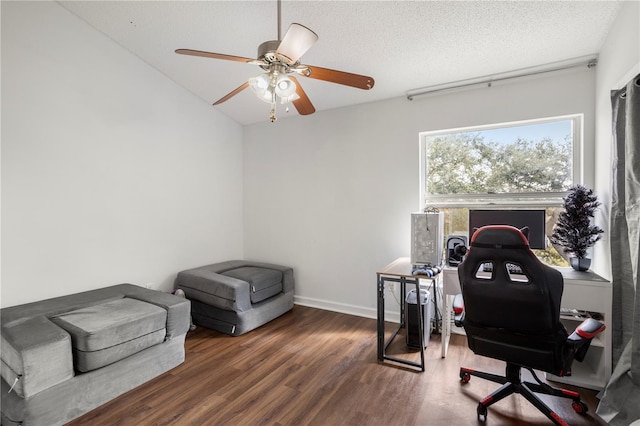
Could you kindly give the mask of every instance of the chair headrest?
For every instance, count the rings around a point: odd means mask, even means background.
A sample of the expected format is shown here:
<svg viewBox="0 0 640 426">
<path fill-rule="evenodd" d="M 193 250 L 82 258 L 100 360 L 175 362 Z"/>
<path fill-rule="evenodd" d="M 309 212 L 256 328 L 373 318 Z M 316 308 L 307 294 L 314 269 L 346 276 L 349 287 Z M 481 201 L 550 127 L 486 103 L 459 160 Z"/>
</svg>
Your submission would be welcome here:
<svg viewBox="0 0 640 426">
<path fill-rule="evenodd" d="M 474 232 L 471 241 L 471 247 L 489 248 L 496 249 L 510 249 L 508 250 L 520 249 L 529 250 L 529 245 L 526 233 L 528 234 L 528 228 L 519 229 L 508 225 L 488 225 L 480 228 Z"/>
</svg>

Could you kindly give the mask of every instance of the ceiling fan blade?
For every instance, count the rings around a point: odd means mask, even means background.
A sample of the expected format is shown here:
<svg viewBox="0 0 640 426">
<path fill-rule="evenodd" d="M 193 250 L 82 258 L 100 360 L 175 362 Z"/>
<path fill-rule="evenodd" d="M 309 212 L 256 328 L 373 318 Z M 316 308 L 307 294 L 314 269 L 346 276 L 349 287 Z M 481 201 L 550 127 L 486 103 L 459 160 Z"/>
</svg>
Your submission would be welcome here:
<svg viewBox="0 0 640 426">
<path fill-rule="evenodd" d="M 247 63 L 255 60 L 255 59 L 236 56 L 216 53 L 196 50 L 186 49 L 176 49 L 175 53 L 186 55 L 195 56 L 205 57 L 209 58 L 227 60 Z"/>
<path fill-rule="evenodd" d="M 247 81 L 237 88 L 222 98 L 217 101 L 213 104 L 214 106 L 222 103 L 226 101 L 240 92 L 245 89 L 249 86 L 249 82 Z"/>
<path fill-rule="evenodd" d="M 374 87 L 375 82 L 372 77 L 361 75 L 325 68 L 314 66 L 304 66 L 307 68 L 303 68 L 298 72 L 307 77 L 335 83 L 349 86 L 365 90 L 369 90 Z"/>
<path fill-rule="evenodd" d="M 318 40 L 317 34 L 308 28 L 302 25 L 296 23 L 292 23 L 277 48 L 276 55 L 282 58 L 287 63 L 291 65 L 297 62 L 302 55 Z"/>
<path fill-rule="evenodd" d="M 293 76 L 289 76 L 294 82 L 296 86 L 296 94 L 300 97 L 292 102 L 300 115 L 307 115 L 315 113 L 315 108 L 308 97 L 297 79 Z"/>
</svg>

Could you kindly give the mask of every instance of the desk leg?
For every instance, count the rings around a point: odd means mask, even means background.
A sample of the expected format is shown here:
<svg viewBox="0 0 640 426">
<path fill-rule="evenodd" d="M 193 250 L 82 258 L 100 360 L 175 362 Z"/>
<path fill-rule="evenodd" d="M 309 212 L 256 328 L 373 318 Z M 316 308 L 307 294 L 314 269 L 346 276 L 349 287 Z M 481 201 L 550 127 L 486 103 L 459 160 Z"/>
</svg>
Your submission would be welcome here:
<svg viewBox="0 0 640 426">
<path fill-rule="evenodd" d="M 438 279 L 432 280 L 431 293 L 431 298 L 433 302 L 434 312 L 434 332 L 437 333 L 439 332 L 442 333 L 442 325 L 438 317 L 437 289 Z"/>
<path fill-rule="evenodd" d="M 420 282 L 419 278 L 416 278 L 411 281 L 415 284 L 416 298 L 416 309 L 418 320 L 418 333 L 419 337 L 418 341 L 420 346 L 420 356 L 421 360 L 419 365 L 421 371 L 425 371 L 424 335 L 424 330 L 425 326 L 422 311 L 424 305 L 422 303 L 420 289 Z M 406 290 L 407 281 L 406 277 L 401 277 L 401 292 L 402 296 L 401 301 L 401 320 L 406 329 L 406 315 L 405 304 L 407 291 Z M 410 332 L 407 328 L 406 333 Z"/>
<path fill-rule="evenodd" d="M 425 371 L 424 334 L 425 327 L 428 325 L 424 324 L 423 306 L 421 298 L 419 279 L 415 278 L 416 294 L 416 298 L 417 304 L 416 304 L 418 320 L 418 327 L 419 339 L 421 362 L 421 369 L 423 372 Z"/>
<path fill-rule="evenodd" d="M 384 321 L 385 321 L 384 304 L 384 278 L 378 274 L 377 277 L 377 356 L 379 361 L 384 361 L 384 330 L 385 326 Z"/>
<path fill-rule="evenodd" d="M 443 300 L 443 318 L 441 340 L 441 357 L 444 358 L 446 357 L 451 333 L 451 322 L 452 318 L 451 314 L 452 310 L 452 300 L 453 296 L 445 294 Z"/>
<path fill-rule="evenodd" d="M 425 324 L 422 315 L 418 315 L 419 319 L 419 328 L 421 351 L 421 362 L 419 363 L 386 354 L 386 350 L 395 338 L 402 327 L 405 327 L 406 315 L 405 309 L 406 291 L 407 280 L 405 277 L 395 278 L 387 278 L 393 282 L 399 282 L 402 299 L 400 305 L 400 322 L 401 322 L 385 343 L 385 308 L 384 304 L 385 290 L 385 277 L 379 274 L 377 276 L 377 356 L 379 361 L 389 360 L 414 367 L 419 367 L 424 373 L 425 369 L 424 340 L 423 332 Z M 415 284 L 419 296 L 419 279 L 414 279 L 410 282 Z M 418 296 L 418 311 L 421 313 L 422 304 Z"/>
<path fill-rule="evenodd" d="M 400 327 L 405 329 L 406 325 L 406 314 L 405 310 L 406 290 L 406 278 L 401 276 L 400 281 Z"/>
</svg>

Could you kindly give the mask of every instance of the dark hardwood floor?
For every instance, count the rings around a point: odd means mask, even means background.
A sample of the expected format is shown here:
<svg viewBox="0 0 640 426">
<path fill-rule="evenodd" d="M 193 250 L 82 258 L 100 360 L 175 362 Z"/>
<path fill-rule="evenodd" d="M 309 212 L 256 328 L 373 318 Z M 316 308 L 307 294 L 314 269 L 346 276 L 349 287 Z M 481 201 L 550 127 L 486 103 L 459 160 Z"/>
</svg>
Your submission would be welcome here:
<svg viewBox="0 0 640 426">
<path fill-rule="evenodd" d="M 497 388 L 496 384 L 474 377 L 466 384 L 461 384 L 458 374 L 461 365 L 495 373 L 504 373 L 504 363 L 476 356 L 467 348 L 465 336 L 453 335 L 446 360 L 440 357 L 440 335 L 432 335 L 426 354 L 426 371 L 422 373 L 386 363 L 381 365 L 376 358 L 376 320 L 298 306 L 291 312 L 254 331 L 239 337 L 232 337 L 200 327 L 188 335 L 186 342 L 186 360 L 182 365 L 75 420 L 70 425 L 391 425 L 476 425 L 476 402 Z M 551 422 L 520 395 L 512 395 L 490 408 L 486 425 L 547 425 Z M 590 411 L 585 416 L 574 413 L 569 400 L 544 398 L 570 425 L 605 425 L 594 412 L 598 402 L 595 391 L 569 387 L 580 392 Z M 406 353 L 404 338 L 398 336 L 389 351 L 395 354 Z M 410 352 L 407 357 L 418 360 L 419 352 Z"/>
</svg>

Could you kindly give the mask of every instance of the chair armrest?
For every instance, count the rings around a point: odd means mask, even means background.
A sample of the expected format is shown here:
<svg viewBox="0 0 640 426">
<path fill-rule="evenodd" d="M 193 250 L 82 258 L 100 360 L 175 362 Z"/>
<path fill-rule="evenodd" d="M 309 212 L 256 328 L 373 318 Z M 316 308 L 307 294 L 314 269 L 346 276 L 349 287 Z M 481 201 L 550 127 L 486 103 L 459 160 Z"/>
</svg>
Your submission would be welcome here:
<svg viewBox="0 0 640 426">
<path fill-rule="evenodd" d="M 592 339 L 604 330 L 606 327 L 604 324 L 592 318 L 587 318 L 582 322 L 568 338 L 569 340 L 578 341 L 587 339 L 590 340 Z"/>
<path fill-rule="evenodd" d="M 574 359 L 580 362 L 583 361 L 590 346 L 591 340 L 606 328 L 604 324 L 592 318 L 587 318 L 582 322 L 568 338 L 567 340 L 573 347 L 575 351 Z"/>
</svg>

